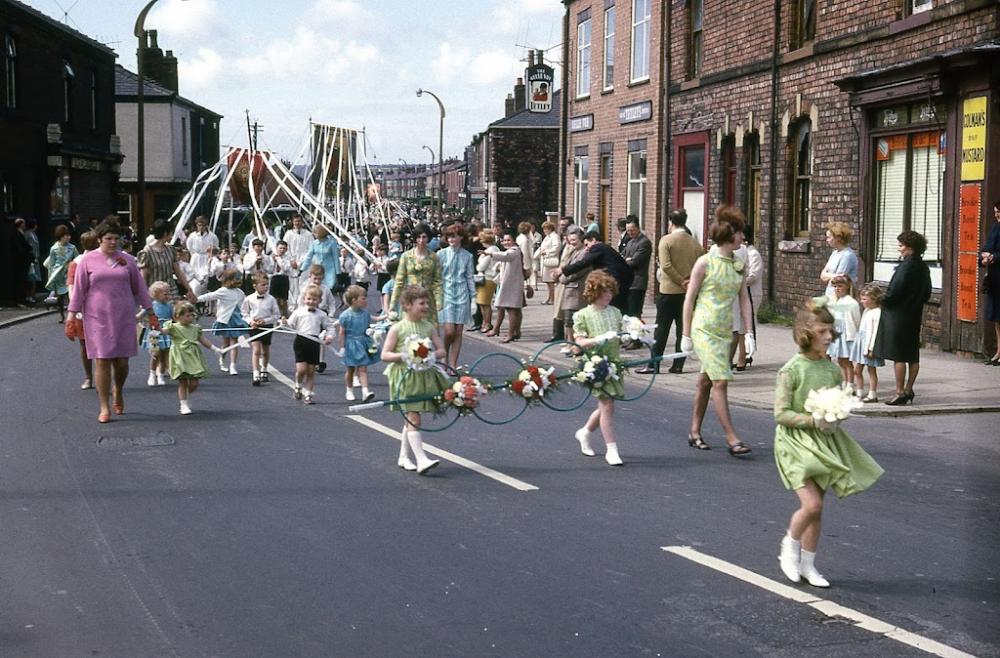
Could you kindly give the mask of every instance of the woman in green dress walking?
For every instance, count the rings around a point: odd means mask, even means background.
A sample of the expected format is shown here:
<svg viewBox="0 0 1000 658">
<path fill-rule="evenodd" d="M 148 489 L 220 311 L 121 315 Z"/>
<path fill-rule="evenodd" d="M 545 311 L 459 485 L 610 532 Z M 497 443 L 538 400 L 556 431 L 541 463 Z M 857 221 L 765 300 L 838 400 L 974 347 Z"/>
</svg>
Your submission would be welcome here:
<svg viewBox="0 0 1000 658">
<path fill-rule="evenodd" d="M 711 448 L 703 439 L 701 431 L 710 396 L 720 423 L 725 432 L 730 454 L 734 456 L 748 455 L 752 450 L 741 441 L 732 423 L 728 402 L 728 382 L 735 378 L 731 369 L 730 351 L 733 332 L 733 305 L 738 296 L 743 327 L 751 327 L 751 307 L 747 289 L 744 263 L 732 255 L 743 243 L 744 217 L 740 211 L 730 206 L 719 206 L 708 233 L 714 245 L 708 254 L 701 256 L 694 265 L 686 292 L 683 314 L 683 326 L 686 331 L 682 339 L 681 351 L 697 354 L 701 364 L 693 407 L 692 421 L 688 439 L 689 447 L 707 451 Z M 755 352 L 755 336 L 749 331 L 744 338 L 748 358 Z"/>
</svg>

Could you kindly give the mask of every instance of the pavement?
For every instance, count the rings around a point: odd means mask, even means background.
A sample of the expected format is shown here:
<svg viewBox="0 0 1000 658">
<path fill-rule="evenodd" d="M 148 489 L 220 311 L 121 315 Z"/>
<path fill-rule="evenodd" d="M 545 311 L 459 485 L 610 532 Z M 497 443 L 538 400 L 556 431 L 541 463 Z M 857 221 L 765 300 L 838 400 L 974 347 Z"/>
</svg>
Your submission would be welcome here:
<svg viewBox="0 0 1000 658">
<path fill-rule="evenodd" d="M 916 398 L 912 404 L 904 406 L 889 406 L 881 402 L 865 404 L 857 413 L 868 416 L 905 416 L 991 412 L 1000 411 L 1000 367 L 984 366 L 981 361 L 931 349 L 922 349 L 920 371 L 915 386 Z M 736 406 L 764 409 L 772 409 L 777 372 L 797 350 L 790 327 L 768 324 L 758 324 L 756 335 L 759 349 L 747 371 L 736 372 L 736 380 L 729 387 L 729 402 Z M 488 338 L 477 331 L 466 334 L 479 341 L 488 341 L 526 358 L 533 356 L 551 335 L 552 306 L 542 305 L 537 295 L 524 310 L 521 340 L 500 346 L 499 338 Z M 698 360 L 689 357 L 683 374 L 668 374 L 666 363 L 652 386 L 659 389 L 676 389 L 687 386 L 693 389 L 698 370 Z M 892 398 L 894 387 L 893 369 L 890 361 L 879 370 L 879 398 L 884 401 Z M 647 303 L 645 321 L 654 321 L 655 309 Z M 623 352 L 629 359 L 641 359 L 642 351 Z M 667 353 L 673 352 L 674 332 L 673 327 L 667 346 Z"/>
</svg>

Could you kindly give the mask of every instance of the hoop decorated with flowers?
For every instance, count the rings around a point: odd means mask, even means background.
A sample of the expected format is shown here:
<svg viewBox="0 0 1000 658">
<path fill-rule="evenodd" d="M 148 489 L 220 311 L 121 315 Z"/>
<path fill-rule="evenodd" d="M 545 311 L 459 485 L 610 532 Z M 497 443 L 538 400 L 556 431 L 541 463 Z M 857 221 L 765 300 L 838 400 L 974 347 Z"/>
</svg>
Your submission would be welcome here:
<svg viewBox="0 0 1000 658">
<path fill-rule="evenodd" d="M 456 409 L 460 415 L 468 415 L 473 413 L 484 396 L 488 394 L 488 387 L 478 379 L 469 375 L 462 375 L 434 401 L 437 403 L 439 413 L 443 413 L 452 408 Z"/>
<path fill-rule="evenodd" d="M 558 379 L 554 367 L 544 368 L 527 362 L 514 379 L 507 382 L 507 386 L 511 394 L 524 399 L 531 404 L 540 404 L 547 392 L 554 390 L 558 387 Z"/>
<path fill-rule="evenodd" d="M 588 388 L 595 395 L 603 395 L 611 397 L 619 397 L 622 393 L 621 383 L 625 368 L 622 362 L 601 353 L 589 352 L 578 358 L 579 367 L 571 373 L 571 380 Z"/>
<path fill-rule="evenodd" d="M 428 370 L 434 367 L 436 363 L 436 357 L 433 343 L 430 338 L 424 338 L 413 333 L 404 340 L 401 352 L 403 361 L 408 369 L 420 372 Z"/>
</svg>

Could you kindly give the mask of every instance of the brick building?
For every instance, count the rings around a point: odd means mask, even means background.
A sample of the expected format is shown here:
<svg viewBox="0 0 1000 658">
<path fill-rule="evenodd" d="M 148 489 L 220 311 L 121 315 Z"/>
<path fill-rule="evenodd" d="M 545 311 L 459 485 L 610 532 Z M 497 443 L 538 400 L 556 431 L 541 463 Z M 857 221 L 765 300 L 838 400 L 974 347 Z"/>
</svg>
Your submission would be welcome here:
<svg viewBox="0 0 1000 658">
<path fill-rule="evenodd" d="M 996 139 L 1000 105 L 998 6 L 986 0 L 894 0 L 887 2 L 811 0 L 765 3 L 695 0 L 684 3 L 653 3 L 649 0 L 572 0 L 566 4 L 567 100 L 562 204 L 565 213 L 598 212 L 604 217 L 624 215 L 637 204 L 627 191 L 641 179 L 613 164 L 639 149 L 638 139 L 647 139 L 645 231 L 657 238 L 665 214 L 671 207 L 686 207 L 693 232 L 702 237 L 710 215 L 721 202 L 741 206 L 751 223 L 755 243 L 765 259 L 765 294 L 786 313 L 823 289 L 818 276 L 830 252 L 824 241 L 826 223 L 840 219 L 853 226 L 864 280 L 889 281 L 897 259 L 895 236 L 906 227 L 926 235 L 935 291 L 925 313 L 924 340 L 950 350 L 981 352 L 986 349 L 973 262 L 967 263 L 992 223 L 988 208 L 1000 195 L 1000 145 Z M 648 82 L 636 76 L 634 60 L 650 53 Z M 605 76 L 608 52 L 614 52 L 611 76 Z M 589 85 L 579 81 L 579 71 L 588 72 Z M 633 108 L 647 102 L 648 111 Z"/>
<path fill-rule="evenodd" d="M 114 51 L 34 9 L 14 0 L 0 0 L 0 138 L 0 211 L 38 220 L 43 247 L 55 224 L 66 221 L 73 212 L 84 218 L 105 216 L 115 208 L 114 192 L 122 159 L 116 128 L 114 101 Z"/>
</svg>

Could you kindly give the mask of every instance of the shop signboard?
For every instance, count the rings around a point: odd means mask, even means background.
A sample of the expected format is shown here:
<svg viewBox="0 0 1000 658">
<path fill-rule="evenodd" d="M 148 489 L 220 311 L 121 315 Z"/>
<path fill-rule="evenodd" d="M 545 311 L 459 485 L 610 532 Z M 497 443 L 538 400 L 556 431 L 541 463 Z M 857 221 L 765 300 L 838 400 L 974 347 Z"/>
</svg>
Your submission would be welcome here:
<svg viewBox="0 0 1000 658">
<path fill-rule="evenodd" d="M 957 316 L 960 321 L 973 322 L 978 321 L 979 275 L 979 245 L 982 196 L 982 183 L 965 183 L 960 186 L 959 233 L 959 251 L 957 285 Z"/>
<path fill-rule="evenodd" d="M 961 148 L 961 181 L 982 181 L 985 177 L 987 123 L 987 100 L 985 96 L 966 99 L 963 104 Z"/>
</svg>

